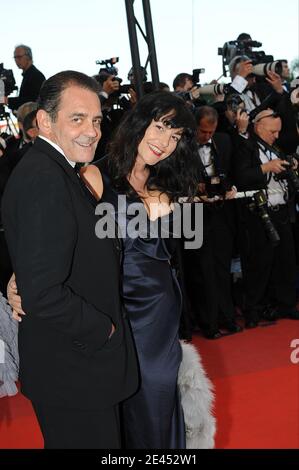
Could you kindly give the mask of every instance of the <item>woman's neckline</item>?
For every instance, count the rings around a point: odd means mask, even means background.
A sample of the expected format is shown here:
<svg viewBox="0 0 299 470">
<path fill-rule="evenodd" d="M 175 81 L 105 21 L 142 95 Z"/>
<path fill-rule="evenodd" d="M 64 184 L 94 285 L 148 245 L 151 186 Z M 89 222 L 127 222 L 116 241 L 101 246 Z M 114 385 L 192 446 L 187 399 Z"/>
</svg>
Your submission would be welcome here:
<svg viewBox="0 0 299 470">
<path fill-rule="evenodd" d="M 173 210 L 172 203 L 169 204 L 169 212 L 159 216 L 154 219 L 151 218 L 148 210 L 148 206 L 144 203 L 144 199 L 142 197 L 130 182 L 128 178 L 127 177 L 127 181 L 130 187 L 133 191 L 135 195 L 135 198 L 138 199 L 143 206 L 148 218 L 151 222 L 154 222 L 163 217 L 168 216 L 172 213 L 173 213 Z M 151 197 L 150 195 L 149 193 L 149 197 Z M 161 192 L 160 195 L 162 194 Z"/>
</svg>

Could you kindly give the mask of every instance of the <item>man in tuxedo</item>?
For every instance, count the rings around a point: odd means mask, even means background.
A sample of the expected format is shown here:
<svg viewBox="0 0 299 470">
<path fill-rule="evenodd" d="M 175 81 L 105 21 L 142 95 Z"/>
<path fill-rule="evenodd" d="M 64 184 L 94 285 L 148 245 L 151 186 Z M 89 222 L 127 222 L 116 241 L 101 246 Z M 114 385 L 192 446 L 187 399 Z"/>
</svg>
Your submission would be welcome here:
<svg viewBox="0 0 299 470">
<path fill-rule="evenodd" d="M 45 82 L 40 92 L 37 116 L 39 135 L 31 149 L 17 166 L 7 185 L 3 199 L 3 223 L 25 315 L 19 329 L 20 377 L 22 392 L 31 400 L 45 440 L 45 448 L 120 448 L 118 403 L 135 392 L 137 385 L 137 372 L 135 355 L 127 319 L 120 298 L 120 247 L 117 239 L 98 239 L 95 233 L 95 201 L 74 169 L 77 162 L 91 162 L 101 134 L 100 125 L 102 116 L 97 83 L 91 78 L 78 72 L 69 71 L 56 74 Z"/>
<path fill-rule="evenodd" d="M 11 109 L 16 110 L 23 104 L 30 101 L 36 101 L 38 97 L 40 89 L 42 84 L 45 80 L 45 76 L 37 69 L 33 63 L 33 57 L 31 48 L 25 45 L 21 44 L 16 47 L 14 51 L 14 57 L 16 64 L 22 71 L 23 78 L 20 89 L 19 96 L 17 97 L 8 98 L 8 105 Z"/>
<path fill-rule="evenodd" d="M 205 179 L 204 198 L 203 231 L 204 235 L 202 248 L 195 250 L 185 250 L 187 284 L 189 288 L 191 303 L 196 316 L 197 322 L 201 327 L 205 336 L 210 339 L 220 338 L 222 329 L 231 333 L 235 333 L 241 331 L 234 318 L 234 307 L 232 301 L 230 268 L 232 255 L 234 232 L 234 216 L 233 201 L 223 200 L 234 198 L 235 190 L 231 189 L 230 176 L 230 171 L 232 147 L 230 138 L 227 134 L 215 133 L 218 121 L 218 113 L 213 107 L 204 106 L 197 109 L 195 115 L 197 126 L 197 133 L 199 165 L 203 167 L 204 181 Z M 220 195 L 221 199 L 214 200 L 211 193 Z"/>
</svg>

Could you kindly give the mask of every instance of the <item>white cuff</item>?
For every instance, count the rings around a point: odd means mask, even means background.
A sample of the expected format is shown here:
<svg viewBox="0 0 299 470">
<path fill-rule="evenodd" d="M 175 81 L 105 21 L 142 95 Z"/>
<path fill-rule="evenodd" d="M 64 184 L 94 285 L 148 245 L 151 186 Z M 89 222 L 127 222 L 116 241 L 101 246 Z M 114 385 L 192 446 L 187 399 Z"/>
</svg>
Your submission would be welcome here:
<svg viewBox="0 0 299 470">
<path fill-rule="evenodd" d="M 244 91 L 248 84 L 247 80 L 245 78 L 238 75 L 236 75 L 236 76 L 233 80 L 231 84 L 231 85 L 237 92 L 241 93 Z"/>
</svg>

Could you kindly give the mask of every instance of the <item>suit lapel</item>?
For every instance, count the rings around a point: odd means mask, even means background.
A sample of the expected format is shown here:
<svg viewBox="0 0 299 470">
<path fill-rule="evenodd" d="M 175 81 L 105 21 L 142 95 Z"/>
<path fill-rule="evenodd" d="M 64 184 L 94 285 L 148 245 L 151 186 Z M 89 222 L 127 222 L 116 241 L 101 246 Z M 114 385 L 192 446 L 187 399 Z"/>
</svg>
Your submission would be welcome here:
<svg viewBox="0 0 299 470">
<path fill-rule="evenodd" d="M 87 208 L 92 209 L 93 214 L 98 203 L 89 191 L 80 178 L 77 174 L 75 170 L 68 162 L 64 156 L 59 152 L 51 145 L 47 142 L 42 139 L 37 138 L 34 144 L 35 148 L 45 154 L 49 157 L 57 164 L 61 166 L 63 170 L 77 187 L 78 187 L 82 194 L 87 204 L 86 203 Z M 116 239 L 111 239 L 118 256 L 119 256 L 120 252 L 120 243 L 116 235 Z"/>
<path fill-rule="evenodd" d="M 93 196 L 86 193 L 89 192 L 82 181 L 77 174 L 75 170 L 69 163 L 64 156 L 51 145 L 47 142 L 42 139 L 37 138 L 34 144 L 35 148 L 40 151 L 47 154 L 47 156 L 51 158 L 56 164 L 58 164 L 72 181 L 80 190 L 84 196 L 84 198 L 88 200 L 91 205 L 96 206 L 96 200 L 93 205 Z"/>
</svg>

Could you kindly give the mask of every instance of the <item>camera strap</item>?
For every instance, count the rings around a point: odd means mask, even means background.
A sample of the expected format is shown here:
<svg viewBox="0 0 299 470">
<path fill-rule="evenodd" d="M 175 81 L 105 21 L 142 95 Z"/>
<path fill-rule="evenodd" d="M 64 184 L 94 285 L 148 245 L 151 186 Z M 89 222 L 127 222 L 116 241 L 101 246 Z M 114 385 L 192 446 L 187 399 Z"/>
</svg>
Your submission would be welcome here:
<svg viewBox="0 0 299 470">
<path fill-rule="evenodd" d="M 286 202 L 287 202 L 289 194 L 288 193 L 288 187 L 287 182 L 286 182 L 282 180 L 277 180 L 274 178 L 274 174 L 272 172 L 268 174 L 267 181 L 267 186 L 265 192 L 266 190 L 267 197 L 269 200 L 268 187 L 271 181 L 275 181 L 276 185 L 278 183 L 281 189 L 281 191 L 284 195 L 283 197 L 285 201 Z M 280 154 L 277 154 L 274 149 L 270 146 L 263 142 L 265 141 L 260 142 L 258 139 L 257 143 L 259 149 L 267 159 L 268 161 L 272 161 L 273 160 L 272 155 L 274 155 L 278 158 L 280 158 Z"/>
</svg>

